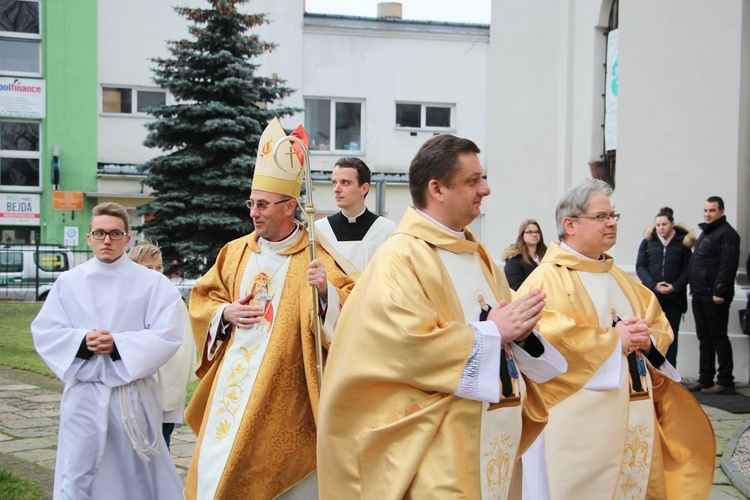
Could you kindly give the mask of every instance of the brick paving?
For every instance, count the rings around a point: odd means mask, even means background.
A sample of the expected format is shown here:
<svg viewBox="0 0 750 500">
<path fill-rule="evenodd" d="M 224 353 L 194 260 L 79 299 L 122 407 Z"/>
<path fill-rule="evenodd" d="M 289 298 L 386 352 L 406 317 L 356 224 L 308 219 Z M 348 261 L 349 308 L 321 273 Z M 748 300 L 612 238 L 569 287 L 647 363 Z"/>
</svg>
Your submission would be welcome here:
<svg viewBox="0 0 750 500">
<path fill-rule="evenodd" d="M 48 498 L 52 498 L 55 457 L 57 440 L 58 411 L 63 385 L 57 380 L 28 372 L 0 366 L 0 468 L 10 469 L 17 475 L 40 485 Z M 750 414 L 734 414 L 715 408 L 703 406 L 715 429 L 717 445 L 717 456 L 713 487 L 709 500 L 731 500 L 747 498 L 731 482 L 719 466 L 720 459 L 731 439 L 750 422 Z M 179 473 L 184 480 L 192 454 L 196 438 L 187 425 L 173 432 L 171 447 L 172 456 Z"/>
</svg>

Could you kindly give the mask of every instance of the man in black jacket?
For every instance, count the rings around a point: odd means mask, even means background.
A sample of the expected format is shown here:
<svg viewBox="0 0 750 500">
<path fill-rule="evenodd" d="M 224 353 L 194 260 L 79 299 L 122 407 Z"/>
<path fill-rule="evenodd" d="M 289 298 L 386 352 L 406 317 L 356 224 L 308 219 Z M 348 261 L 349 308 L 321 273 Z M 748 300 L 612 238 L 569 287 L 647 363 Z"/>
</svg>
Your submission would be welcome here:
<svg viewBox="0 0 750 500">
<path fill-rule="evenodd" d="M 692 391 L 699 391 L 709 394 L 730 394 L 735 392 L 734 387 L 732 347 L 728 337 L 727 328 L 730 305 L 734 295 L 734 282 L 739 262 L 739 251 L 740 237 L 727 221 L 724 215 L 724 202 L 719 196 L 713 196 L 708 198 L 704 205 L 704 223 L 700 224 L 702 232 L 697 241 L 690 265 L 689 280 L 692 297 L 692 306 L 699 343 L 699 381 L 687 387 Z M 714 385 L 714 376 L 717 372 L 714 358 L 718 356 L 718 374 Z"/>
</svg>

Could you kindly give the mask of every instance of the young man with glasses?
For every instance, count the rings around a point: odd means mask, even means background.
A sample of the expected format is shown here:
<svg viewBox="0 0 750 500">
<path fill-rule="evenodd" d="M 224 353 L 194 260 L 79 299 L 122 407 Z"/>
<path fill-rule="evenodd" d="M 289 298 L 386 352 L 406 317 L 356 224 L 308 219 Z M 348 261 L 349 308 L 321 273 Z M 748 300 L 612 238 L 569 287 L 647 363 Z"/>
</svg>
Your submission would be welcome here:
<svg viewBox="0 0 750 500">
<path fill-rule="evenodd" d="M 31 325 L 36 350 L 50 368 L 66 385 L 60 405 L 60 423 L 55 471 L 55 498 L 141 498 L 146 499 L 181 498 L 182 485 L 161 432 L 161 394 L 154 375 L 160 367 L 168 361 L 181 345 L 183 324 L 181 295 L 165 276 L 130 261 L 124 253 L 130 240 L 128 213 L 117 203 L 102 203 L 94 208 L 87 240 L 95 256 L 87 262 L 62 274 L 54 284 L 40 312 Z"/>
<path fill-rule="evenodd" d="M 612 257 L 606 253 L 616 243 L 619 214 L 614 212 L 610 200 L 611 188 L 601 180 L 589 180 L 567 191 L 558 204 L 556 214 L 559 243 L 552 243 L 541 263 L 519 289 L 519 294 L 538 288 L 547 293 L 546 305 L 537 329 L 568 361 L 569 371 L 541 386 L 549 411 L 549 421 L 541 436 L 523 458 L 524 496 L 540 500 L 554 498 L 707 498 L 713 478 L 715 442 L 711 424 L 699 405 L 679 382 L 679 375 L 663 356 L 672 340 L 671 328 L 653 293 L 615 265 Z M 684 454 L 671 453 L 675 450 L 689 450 Z"/>
<path fill-rule="evenodd" d="M 310 262 L 308 232 L 295 218 L 303 173 L 300 159 L 286 147 L 278 157 L 287 162 L 284 170 L 276 165 L 272 153 L 275 144 L 286 136 L 278 119 L 274 119 L 261 136 L 250 197 L 246 203 L 255 228 L 251 234 L 228 243 L 220 252 L 214 264 L 193 289 L 189 304 L 196 343 L 202 358 L 198 371 L 201 381 L 186 411 L 186 420 L 198 436 L 185 487 L 185 498 L 283 498 L 287 494 L 302 498 L 317 498 L 316 457 L 316 417 L 319 388 L 313 321 L 314 310 L 311 286 L 316 286 L 320 298 L 323 344 L 326 348 L 341 306 L 353 284 L 323 249 L 317 248 L 317 259 Z"/>
</svg>

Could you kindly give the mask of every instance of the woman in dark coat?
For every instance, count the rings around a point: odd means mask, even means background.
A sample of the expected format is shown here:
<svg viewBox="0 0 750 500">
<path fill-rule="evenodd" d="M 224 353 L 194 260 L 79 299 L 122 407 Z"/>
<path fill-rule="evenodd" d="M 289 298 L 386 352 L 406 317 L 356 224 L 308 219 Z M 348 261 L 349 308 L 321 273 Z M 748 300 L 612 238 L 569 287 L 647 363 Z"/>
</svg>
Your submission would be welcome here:
<svg viewBox="0 0 750 500">
<path fill-rule="evenodd" d="M 539 224 L 534 220 L 528 219 L 523 221 L 520 226 L 516 242 L 507 249 L 503 256 L 505 263 L 504 271 L 509 284 L 513 290 L 517 290 L 523 282 L 536 267 L 543 257 L 547 248 L 544 242 Z"/>
<path fill-rule="evenodd" d="M 655 218 L 655 224 L 646 229 L 645 237 L 639 248 L 636 269 L 638 276 L 644 285 L 654 292 L 674 332 L 674 340 L 668 349 L 666 358 L 676 368 L 676 363 L 679 327 L 682 314 L 687 311 L 687 298 L 688 268 L 692 253 L 691 249 L 695 243 L 695 235 L 688 227 L 674 223 L 672 208 L 663 207 Z"/>
</svg>

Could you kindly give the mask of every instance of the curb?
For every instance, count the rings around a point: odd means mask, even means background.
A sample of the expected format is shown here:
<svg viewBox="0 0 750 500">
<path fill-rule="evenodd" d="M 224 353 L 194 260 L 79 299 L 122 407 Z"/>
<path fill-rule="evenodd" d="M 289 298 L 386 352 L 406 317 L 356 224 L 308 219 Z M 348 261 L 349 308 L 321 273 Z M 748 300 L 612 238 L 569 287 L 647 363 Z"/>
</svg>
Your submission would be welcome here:
<svg viewBox="0 0 750 500">
<path fill-rule="evenodd" d="M 741 437 L 750 427 L 750 423 L 744 425 L 730 440 L 721 458 L 720 463 L 721 468 L 727 476 L 730 481 L 735 487 L 746 496 L 750 498 L 750 481 L 731 459 Z"/>
</svg>

